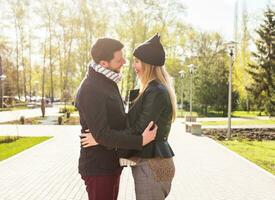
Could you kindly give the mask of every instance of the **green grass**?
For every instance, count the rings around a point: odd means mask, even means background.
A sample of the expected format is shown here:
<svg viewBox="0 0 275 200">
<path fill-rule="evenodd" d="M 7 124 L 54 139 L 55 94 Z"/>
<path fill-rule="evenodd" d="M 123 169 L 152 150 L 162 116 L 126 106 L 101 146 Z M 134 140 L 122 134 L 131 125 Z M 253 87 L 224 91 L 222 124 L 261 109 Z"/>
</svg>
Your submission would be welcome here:
<svg viewBox="0 0 275 200">
<path fill-rule="evenodd" d="M 207 115 L 197 112 L 193 111 L 192 114 L 193 116 L 202 117 L 224 117 L 223 114 L 223 112 L 222 111 L 208 110 L 208 111 Z M 190 112 L 187 110 L 183 110 L 183 113 L 186 115 L 190 115 Z M 178 115 L 176 116 L 181 116 L 181 109 L 178 109 L 177 112 Z"/>
<path fill-rule="evenodd" d="M 7 143 L 0 143 L 0 161 L 8 158 L 31 147 L 49 139 L 50 137 L 19 137 L 19 138 L 11 142 Z M 1 141 L 5 140 L 7 136 L 0 136 L 0 141 Z"/>
<path fill-rule="evenodd" d="M 11 111 L 20 110 L 29 109 L 27 106 L 23 105 L 24 106 L 20 106 L 5 108 L 0 108 L 0 112 L 3 111 Z"/>
<path fill-rule="evenodd" d="M 235 117 L 255 117 L 260 116 L 259 113 L 260 115 L 260 111 L 249 111 L 251 112 L 243 111 L 234 111 L 233 113 L 232 111 L 232 116 Z M 268 116 L 263 112 L 262 111 L 261 116 Z"/>
<path fill-rule="evenodd" d="M 222 141 L 221 143 L 230 149 L 261 167 L 275 175 L 275 141 L 249 141 L 245 140 L 241 141 L 233 140 L 235 141 Z"/>
<path fill-rule="evenodd" d="M 231 121 L 232 125 L 269 125 L 273 124 L 273 125 L 275 124 L 275 120 L 271 120 L 272 119 L 268 120 L 245 120 Z M 227 124 L 227 120 L 223 120 L 225 121 L 210 121 L 202 122 L 202 125 L 225 125 Z"/>
<path fill-rule="evenodd" d="M 243 111 L 235 111 L 233 112 L 232 113 L 232 117 L 249 117 L 247 118 L 255 117 L 259 116 L 260 111 L 249 111 L 251 112 Z M 223 116 L 223 112 L 221 111 L 209 110 L 207 115 L 206 116 L 200 113 L 194 112 L 192 112 L 193 117 L 194 116 L 205 117 L 227 117 L 227 113 L 226 111 L 226 116 Z M 187 115 L 190 115 L 188 111 L 189 110 L 183 110 L 183 115 L 182 113 L 182 109 L 177 109 L 177 116 L 180 117 Z M 268 116 L 263 112 L 262 111 L 261 116 Z"/>
<path fill-rule="evenodd" d="M 187 116 L 185 115 L 190 116 L 190 112 L 188 111 L 183 110 L 179 109 L 177 109 L 177 117 L 181 118 L 179 117 L 184 117 Z M 198 113 L 196 112 L 192 112 L 192 116 L 194 116 L 198 117 Z"/>
<path fill-rule="evenodd" d="M 23 124 L 32 125 L 37 125 L 41 123 L 41 121 L 45 118 L 41 117 L 36 117 L 32 118 L 25 118 L 25 123 Z M 1 122 L 0 124 L 21 124 L 20 120 L 17 120 L 13 121 Z"/>
</svg>

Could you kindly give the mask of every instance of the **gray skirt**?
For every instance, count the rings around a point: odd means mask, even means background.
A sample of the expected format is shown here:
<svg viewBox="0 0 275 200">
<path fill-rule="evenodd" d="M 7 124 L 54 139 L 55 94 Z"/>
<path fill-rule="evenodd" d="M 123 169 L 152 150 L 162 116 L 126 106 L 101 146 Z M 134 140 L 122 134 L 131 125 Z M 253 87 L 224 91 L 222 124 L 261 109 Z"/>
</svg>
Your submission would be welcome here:
<svg viewBox="0 0 275 200">
<path fill-rule="evenodd" d="M 143 159 L 138 162 L 136 166 L 132 166 L 132 172 L 134 180 L 135 186 L 136 200 L 164 200 L 168 195 L 171 189 L 172 180 L 175 174 L 175 168 L 174 163 L 172 158 L 153 158 L 151 159 Z"/>
</svg>

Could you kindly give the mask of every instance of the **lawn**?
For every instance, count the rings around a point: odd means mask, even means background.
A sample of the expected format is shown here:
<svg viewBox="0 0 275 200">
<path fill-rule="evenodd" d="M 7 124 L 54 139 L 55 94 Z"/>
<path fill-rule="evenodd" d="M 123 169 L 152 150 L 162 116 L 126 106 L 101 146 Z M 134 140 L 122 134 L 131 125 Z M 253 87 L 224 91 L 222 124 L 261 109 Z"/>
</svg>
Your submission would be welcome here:
<svg viewBox="0 0 275 200">
<path fill-rule="evenodd" d="M 0 108 L 0 112 L 3 111 L 11 111 L 20 110 L 29 109 L 27 106 L 23 105 L 22 106 L 18 106 L 6 108 Z"/>
<path fill-rule="evenodd" d="M 233 113 L 232 111 L 232 116 L 235 117 L 255 117 L 260 116 L 259 113 L 260 115 L 260 111 L 249 111 L 251 112 L 243 111 L 234 111 Z M 265 116 L 267 115 L 263 112 L 262 111 L 261 116 Z"/>
<path fill-rule="evenodd" d="M 271 124 L 275 125 L 275 121 L 274 119 L 270 119 L 268 120 L 237 120 L 239 121 L 232 120 L 231 123 L 233 125 L 270 125 L 268 124 L 273 125 Z M 224 121 L 208 121 L 202 122 L 203 127 L 204 126 L 209 125 L 227 125 L 227 120 L 222 120 Z"/>
<path fill-rule="evenodd" d="M 261 167 L 275 175 L 275 141 L 251 141 L 243 140 L 241 141 L 236 140 L 232 141 L 221 141 L 221 143 L 230 149 Z"/>
<path fill-rule="evenodd" d="M 185 115 L 190 116 L 190 112 L 188 111 L 183 110 L 181 109 L 177 109 L 177 117 L 181 118 L 179 117 L 184 117 L 187 116 Z M 192 112 L 192 116 L 194 116 L 198 117 L 198 116 L 197 112 Z"/>
<path fill-rule="evenodd" d="M 232 117 L 255 117 L 259 116 L 260 111 L 249 111 L 251 112 L 243 111 L 233 111 L 232 113 Z M 193 116 L 206 117 L 227 117 L 227 113 L 226 111 L 226 116 L 223 116 L 223 112 L 221 111 L 209 110 L 207 116 L 204 115 L 200 113 L 198 113 L 194 111 L 192 113 Z M 178 108 L 177 111 L 177 116 L 180 117 L 184 117 L 186 115 L 190 115 L 190 111 L 189 113 L 188 110 L 183 110 Z M 263 113 L 262 111 L 261 116 L 266 116 L 264 112 Z"/>
<path fill-rule="evenodd" d="M 50 137 L 20 137 L 17 139 L 13 140 L 14 138 L 11 138 L 13 141 L 12 142 L 4 143 L 2 141 L 8 138 L 5 136 L 0 136 L 0 161 L 8 158 L 31 147 L 49 139 Z"/>
<path fill-rule="evenodd" d="M 25 118 L 25 120 L 24 124 L 31 125 L 36 125 L 40 124 L 43 119 L 43 117 L 35 117 L 33 118 Z M 13 121 L 1 122 L 0 124 L 21 124 L 20 120 L 17 120 Z"/>
</svg>

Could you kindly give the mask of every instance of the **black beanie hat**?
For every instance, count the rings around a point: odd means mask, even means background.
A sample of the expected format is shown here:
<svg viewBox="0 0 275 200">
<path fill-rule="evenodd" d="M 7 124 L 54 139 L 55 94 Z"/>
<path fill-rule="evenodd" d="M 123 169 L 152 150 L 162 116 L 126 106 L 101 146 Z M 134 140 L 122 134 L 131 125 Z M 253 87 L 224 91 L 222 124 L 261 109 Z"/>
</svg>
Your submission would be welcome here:
<svg viewBox="0 0 275 200">
<path fill-rule="evenodd" d="M 157 34 L 155 35 L 146 41 L 141 44 L 134 50 L 133 55 L 142 61 L 142 62 L 150 64 L 156 66 L 163 66 L 165 62 L 165 52 L 163 47 L 161 43 L 160 42 L 160 36 L 161 35 Z"/>
</svg>

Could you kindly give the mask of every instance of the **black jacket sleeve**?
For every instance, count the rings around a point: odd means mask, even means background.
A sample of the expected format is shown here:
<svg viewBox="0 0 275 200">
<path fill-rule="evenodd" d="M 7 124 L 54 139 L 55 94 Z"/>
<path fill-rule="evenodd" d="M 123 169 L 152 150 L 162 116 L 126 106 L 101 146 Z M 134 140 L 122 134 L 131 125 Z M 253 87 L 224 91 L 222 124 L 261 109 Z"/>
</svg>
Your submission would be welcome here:
<svg viewBox="0 0 275 200">
<path fill-rule="evenodd" d="M 109 147 L 125 149 L 131 149 L 142 150 L 142 135 L 134 135 L 131 133 L 131 129 L 126 129 L 121 131 L 110 129 L 107 118 L 106 95 L 105 97 L 103 93 L 94 91 L 93 93 L 88 90 L 83 92 L 79 96 L 78 106 L 83 114 L 86 123 L 96 141 L 100 144 Z"/>
<path fill-rule="evenodd" d="M 138 111 L 136 120 L 135 122 L 131 124 L 132 132 L 137 133 L 142 133 L 142 129 L 143 131 L 148 125 L 150 121 L 154 121 L 155 122 L 159 119 L 160 115 L 165 108 L 166 104 L 165 101 L 165 97 L 162 90 L 158 88 L 150 88 L 149 90 L 145 91 L 143 97 L 142 102 L 142 106 L 141 110 Z"/>
</svg>

